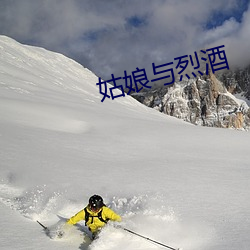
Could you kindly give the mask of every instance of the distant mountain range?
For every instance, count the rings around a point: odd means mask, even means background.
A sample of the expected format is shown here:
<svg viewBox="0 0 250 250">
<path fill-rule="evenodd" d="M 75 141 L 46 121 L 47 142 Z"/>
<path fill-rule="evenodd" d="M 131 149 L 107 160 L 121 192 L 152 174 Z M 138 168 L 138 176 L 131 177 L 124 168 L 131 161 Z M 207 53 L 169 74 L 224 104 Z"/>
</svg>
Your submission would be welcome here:
<svg viewBox="0 0 250 250">
<path fill-rule="evenodd" d="M 185 80 L 173 84 L 168 86 L 160 87 L 156 87 L 149 90 L 131 94 L 136 99 L 140 102 L 165 114 L 176 117 L 188 122 L 198 125 L 213 127 L 230 128 L 248 130 L 250 127 L 250 72 L 250 65 L 244 69 L 229 70 L 222 72 L 216 76 L 211 72 L 207 75 L 195 79 Z"/>
</svg>

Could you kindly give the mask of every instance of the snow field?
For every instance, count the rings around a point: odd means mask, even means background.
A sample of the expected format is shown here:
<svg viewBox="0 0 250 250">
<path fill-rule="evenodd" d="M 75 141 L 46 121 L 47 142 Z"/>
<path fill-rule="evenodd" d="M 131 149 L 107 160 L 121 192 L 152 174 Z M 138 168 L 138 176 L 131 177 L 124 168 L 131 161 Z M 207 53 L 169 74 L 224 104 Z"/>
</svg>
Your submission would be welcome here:
<svg viewBox="0 0 250 250">
<path fill-rule="evenodd" d="M 97 77 L 89 71 L 66 57 L 39 48 L 24 46 L 6 37 L 0 36 L 0 210 L 2 215 L 1 226 L 0 249 L 77 249 L 88 250 L 119 249 L 123 250 L 140 249 L 163 249 L 158 246 L 110 225 L 103 230 L 97 240 L 91 244 L 85 235 L 86 229 L 83 222 L 69 230 L 63 239 L 49 239 L 35 220 L 37 220 L 54 229 L 63 221 L 59 220 L 58 215 L 68 219 L 86 205 L 90 196 L 96 193 L 102 195 L 106 204 L 123 217 L 122 226 L 145 236 L 174 247 L 180 247 L 184 250 L 224 250 L 249 250 L 249 220 L 250 216 L 249 189 L 250 185 L 249 156 L 249 133 L 237 131 L 196 127 L 159 113 L 143 106 L 130 97 L 120 98 L 114 101 L 110 100 L 101 103 L 101 95 L 96 87 Z"/>
</svg>

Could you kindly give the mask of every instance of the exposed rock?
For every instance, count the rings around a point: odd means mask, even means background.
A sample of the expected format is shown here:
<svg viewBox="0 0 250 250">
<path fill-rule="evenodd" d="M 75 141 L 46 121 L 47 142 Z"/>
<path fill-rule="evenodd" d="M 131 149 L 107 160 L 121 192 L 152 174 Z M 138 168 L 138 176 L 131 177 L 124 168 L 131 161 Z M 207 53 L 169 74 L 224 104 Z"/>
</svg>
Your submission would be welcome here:
<svg viewBox="0 0 250 250">
<path fill-rule="evenodd" d="M 218 79 L 224 83 L 228 91 L 233 94 L 240 93 L 246 98 L 250 101 L 250 65 L 249 65 L 244 68 L 239 68 L 227 70 L 222 72 L 218 71 L 216 75 Z"/>
<path fill-rule="evenodd" d="M 250 110 L 247 104 L 243 101 L 236 98 L 230 93 L 226 89 L 223 83 L 218 80 L 210 71 L 206 80 L 200 78 L 198 79 L 192 79 L 185 81 L 175 83 L 169 87 L 165 87 L 151 91 L 144 92 L 132 96 L 144 104 L 168 115 L 173 116 L 194 124 L 213 127 L 217 127 L 241 129 L 246 129 L 250 128 Z"/>
</svg>

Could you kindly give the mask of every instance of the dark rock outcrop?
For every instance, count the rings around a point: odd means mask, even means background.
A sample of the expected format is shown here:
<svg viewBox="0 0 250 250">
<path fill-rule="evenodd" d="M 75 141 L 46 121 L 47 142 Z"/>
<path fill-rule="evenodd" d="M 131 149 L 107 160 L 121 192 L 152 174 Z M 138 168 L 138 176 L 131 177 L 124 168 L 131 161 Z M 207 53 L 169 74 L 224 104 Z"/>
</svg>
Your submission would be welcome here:
<svg viewBox="0 0 250 250">
<path fill-rule="evenodd" d="M 168 115 L 176 117 L 192 123 L 198 125 L 227 128 L 246 129 L 250 128 L 250 110 L 245 101 L 238 99 L 230 93 L 229 93 L 224 84 L 215 77 L 215 75 L 210 72 L 206 79 L 192 79 L 180 82 L 175 82 L 173 85 L 153 90 L 131 95 L 136 99 L 147 106 L 154 108 Z"/>
</svg>

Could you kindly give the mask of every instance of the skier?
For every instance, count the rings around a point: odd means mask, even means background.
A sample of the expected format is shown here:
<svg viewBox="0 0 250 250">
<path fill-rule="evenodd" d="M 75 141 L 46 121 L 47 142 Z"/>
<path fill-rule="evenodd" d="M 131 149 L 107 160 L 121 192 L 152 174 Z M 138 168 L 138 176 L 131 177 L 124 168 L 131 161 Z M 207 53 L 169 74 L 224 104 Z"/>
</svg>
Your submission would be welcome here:
<svg viewBox="0 0 250 250">
<path fill-rule="evenodd" d="M 121 217 L 112 210 L 110 208 L 106 207 L 101 196 L 97 195 L 94 195 L 89 198 L 89 203 L 86 207 L 70 218 L 67 222 L 67 224 L 71 225 L 75 224 L 81 220 L 85 220 L 85 224 L 89 229 L 92 233 L 92 238 L 94 239 L 97 235 L 101 228 L 105 226 L 106 223 L 110 220 L 119 222 L 121 221 Z"/>
</svg>

